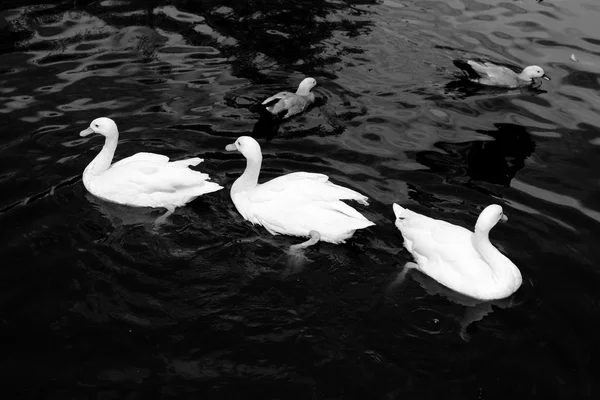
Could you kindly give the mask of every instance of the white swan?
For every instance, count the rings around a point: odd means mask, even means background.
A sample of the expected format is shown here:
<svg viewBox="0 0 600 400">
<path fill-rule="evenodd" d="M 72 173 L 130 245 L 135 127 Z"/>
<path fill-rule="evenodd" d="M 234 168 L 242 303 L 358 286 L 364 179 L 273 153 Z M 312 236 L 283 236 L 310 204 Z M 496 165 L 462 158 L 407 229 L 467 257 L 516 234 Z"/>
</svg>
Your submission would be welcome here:
<svg viewBox="0 0 600 400">
<path fill-rule="evenodd" d="M 92 121 L 89 127 L 81 132 L 80 136 L 84 137 L 94 133 L 102 134 L 105 138 L 105 144 L 100 152 L 83 171 L 83 182 L 85 187 L 91 194 L 108 201 L 131 206 L 144 207 L 161 207 L 169 210 L 160 218 L 163 220 L 174 211 L 176 207 L 182 206 L 201 195 L 223 189 L 220 185 L 208 181 L 209 175 L 188 168 L 198 164 L 204 160 L 196 157 L 183 160 L 169 162 L 169 158 L 163 155 L 141 152 L 111 164 L 118 142 L 119 135 L 116 123 L 111 118 L 101 117 Z"/>
<path fill-rule="evenodd" d="M 292 250 L 304 248 L 314 244 L 320 240 L 332 243 L 342 243 L 353 235 L 355 230 L 365 228 L 374 224 L 341 199 L 354 200 L 368 206 L 367 197 L 353 190 L 329 182 L 327 175 L 315 173 L 297 172 L 281 176 L 261 184 L 257 184 L 262 162 L 262 155 L 260 146 L 256 140 L 247 136 L 241 136 L 234 143 L 226 146 L 227 151 L 240 151 L 248 161 L 245 171 L 233 184 L 230 192 L 233 203 L 240 214 L 253 224 L 263 225 L 273 235 L 281 234 L 304 237 L 311 236 L 309 240 L 303 243 L 291 246 Z"/>
<path fill-rule="evenodd" d="M 489 231 L 501 220 L 507 220 L 500 205 L 490 205 L 484 209 L 477 220 L 474 233 L 462 227 L 424 216 L 394 204 L 393 208 L 396 218 L 395 224 L 404 237 L 404 246 L 413 256 L 418 264 L 409 263 L 408 267 L 416 268 L 450 289 L 476 299 L 485 300 L 501 299 L 509 296 L 519 288 L 522 282 L 521 272 L 512 262 L 489 242 Z"/>
<path fill-rule="evenodd" d="M 500 87 L 513 88 L 528 86 L 534 83 L 534 78 L 539 78 L 551 80 L 545 73 L 541 67 L 533 65 L 525 68 L 518 74 L 508 68 L 503 66 L 499 66 L 489 62 L 479 62 L 471 60 L 454 60 L 453 62 L 465 75 L 470 81 L 484 85 Z"/>
<path fill-rule="evenodd" d="M 295 94 L 287 91 L 280 92 L 266 99 L 262 103 L 271 114 L 278 115 L 286 110 L 283 120 L 303 111 L 311 104 L 315 101 L 315 97 L 311 90 L 317 83 L 315 79 L 310 77 L 304 79 L 300 84 Z"/>
</svg>

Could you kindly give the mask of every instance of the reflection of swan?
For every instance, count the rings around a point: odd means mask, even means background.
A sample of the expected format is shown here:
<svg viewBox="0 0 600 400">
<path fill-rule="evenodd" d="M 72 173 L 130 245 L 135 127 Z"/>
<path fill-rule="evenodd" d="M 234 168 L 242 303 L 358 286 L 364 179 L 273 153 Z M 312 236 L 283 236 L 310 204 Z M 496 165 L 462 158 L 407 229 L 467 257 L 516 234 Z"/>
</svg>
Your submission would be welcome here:
<svg viewBox="0 0 600 400">
<path fill-rule="evenodd" d="M 404 246 L 413 256 L 418 264 L 408 263 L 408 267 L 418 269 L 450 289 L 475 299 L 490 300 L 508 297 L 520 287 L 522 279 L 519 269 L 505 256 L 489 242 L 489 231 L 502 219 L 506 219 L 499 205 L 490 205 L 483 210 L 476 223 L 474 233 L 462 227 L 424 216 L 394 204 L 393 209 L 396 216 L 396 225 L 404 237 Z"/>
<path fill-rule="evenodd" d="M 445 86 L 445 92 L 453 95 L 453 97 L 461 99 L 476 96 L 483 96 L 506 95 L 507 91 L 511 90 L 515 92 L 519 95 L 523 94 L 524 95 L 534 96 L 546 93 L 548 92 L 542 89 L 538 86 L 528 85 L 530 86 L 523 86 L 516 89 L 512 89 L 492 86 L 486 86 L 475 83 L 465 79 L 462 75 L 459 79 L 448 82 Z"/>
<path fill-rule="evenodd" d="M 460 328 L 460 335 L 463 340 L 469 341 L 471 336 L 467 331 L 470 325 L 474 322 L 480 321 L 487 315 L 494 311 L 493 307 L 506 308 L 510 308 L 516 304 L 512 296 L 508 298 L 490 301 L 477 300 L 454 291 L 444 286 L 437 282 L 432 278 L 417 270 L 410 276 L 423 287 L 429 295 L 434 296 L 439 295 L 454 303 L 461 305 L 465 307 L 463 316 L 459 322 Z M 394 281 L 388 286 L 387 290 L 388 294 L 395 290 L 399 285 L 403 284 L 406 276 L 407 268 L 398 273 Z"/>
<path fill-rule="evenodd" d="M 111 223 L 115 227 L 130 225 L 153 225 L 156 220 L 156 209 L 144 207 L 138 207 L 134 208 L 105 200 L 97 197 L 89 193 L 86 193 L 86 197 Z"/>
<path fill-rule="evenodd" d="M 311 90 L 317 83 L 314 78 L 305 78 L 300 84 L 295 94 L 287 91 L 280 92 L 266 99 L 262 103 L 271 114 L 276 115 L 284 114 L 283 119 L 288 118 L 303 111 L 311 104 L 315 101 L 315 97 Z"/>
<path fill-rule="evenodd" d="M 341 199 L 354 200 L 367 205 L 367 197 L 353 190 L 328 182 L 328 175 L 305 172 L 295 172 L 278 177 L 262 184 L 257 184 L 262 161 L 261 147 L 256 140 L 244 135 L 225 148 L 229 151 L 239 151 L 247 158 L 247 166 L 244 172 L 233 184 L 231 190 L 231 197 L 238 211 L 246 220 L 264 227 L 272 234 L 281 234 L 306 237 L 311 236 L 310 240 L 291 247 L 292 250 L 307 247 L 316 243 L 320 240 L 333 243 L 341 243 L 352 236 L 357 229 L 365 228 L 374 224 Z"/>
<path fill-rule="evenodd" d="M 489 62 L 479 62 L 472 60 L 454 60 L 453 62 L 465 75 L 471 81 L 483 85 L 510 88 L 517 88 L 523 86 L 528 86 L 535 83 L 535 78 L 540 78 L 550 80 L 541 67 L 537 66 L 529 66 L 523 69 L 521 73 L 517 73 L 506 67 L 493 64 Z"/>
<path fill-rule="evenodd" d="M 208 181 L 209 175 L 192 170 L 188 166 L 194 166 L 203 161 L 199 157 L 170 162 L 167 156 L 151 153 L 139 153 L 121 160 L 111 165 L 112 159 L 118 143 L 118 128 L 112 119 L 103 117 L 94 120 L 88 129 L 81 132 L 81 136 L 97 133 L 105 136 L 105 143 L 101 151 L 85 169 L 83 175 L 83 183 L 87 190 L 94 195 L 108 201 L 131 206 L 144 207 L 166 208 L 168 212 L 160 218 L 165 218 L 173 212 L 175 208 L 184 205 L 201 195 L 223 189 L 220 185 Z"/>
</svg>

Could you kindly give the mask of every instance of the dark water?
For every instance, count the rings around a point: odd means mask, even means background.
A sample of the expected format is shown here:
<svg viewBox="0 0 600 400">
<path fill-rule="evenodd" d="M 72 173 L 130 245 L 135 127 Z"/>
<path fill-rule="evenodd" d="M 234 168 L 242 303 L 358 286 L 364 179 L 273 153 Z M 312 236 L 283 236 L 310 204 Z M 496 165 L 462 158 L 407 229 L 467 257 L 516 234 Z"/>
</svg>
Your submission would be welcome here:
<svg viewBox="0 0 600 400">
<path fill-rule="evenodd" d="M 594 0 L 332 1 L 283 0 L 215 1 L 83 1 L 3 0 L 0 9 L 0 258 L 0 396 L 4 399 L 435 399 L 592 398 L 600 393 L 600 273 L 599 269 L 600 187 L 600 5 Z M 308 261 L 292 264 L 283 251 L 299 239 L 273 235 L 244 221 L 234 208 L 227 191 L 246 163 L 242 156 L 223 152 L 237 136 L 252 134 L 260 140 L 265 157 L 262 180 L 299 170 L 327 173 L 333 181 L 368 194 L 372 205 L 358 208 L 378 225 L 360 232 L 344 245 L 322 244 L 306 253 Z M 505 302 L 466 306 L 423 275 L 409 274 L 403 284 L 393 283 L 410 255 L 401 247 L 402 237 L 393 224 L 392 202 L 471 228 L 483 205 L 501 203 L 510 221 L 494 229 L 491 240 L 519 266 L 525 280 L 519 291 Z M 158 232 L 151 228 L 159 213 L 108 204 L 86 193 L 80 175 L 102 145 L 101 137 L 80 138 L 77 133 L 100 115 L 115 119 L 122 133 L 116 158 L 147 150 L 176 158 L 205 157 L 201 169 L 227 188 L 180 208 Z M 519 66 L 539 63 L 552 78 L 540 90 L 466 92 L 445 87 L 457 74 L 452 58 L 482 57 Z M 305 75 L 318 79 L 316 107 L 272 130 L 260 126 L 254 104 L 276 91 L 293 89 Z"/>
</svg>

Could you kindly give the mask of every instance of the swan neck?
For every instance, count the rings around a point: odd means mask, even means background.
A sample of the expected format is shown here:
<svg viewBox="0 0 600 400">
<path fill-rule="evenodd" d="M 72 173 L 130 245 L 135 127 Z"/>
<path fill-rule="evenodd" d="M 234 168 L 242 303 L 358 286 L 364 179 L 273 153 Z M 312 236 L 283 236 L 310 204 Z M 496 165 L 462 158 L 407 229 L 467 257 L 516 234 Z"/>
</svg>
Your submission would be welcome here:
<svg viewBox="0 0 600 400">
<path fill-rule="evenodd" d="M 487 263 L 497 276 L 500 272 L 500 265 L 502 261 L 502 256 L 496 247 L 492 245 L 489 239 L 489 231 L 484 231 L 476 229 L 473 235 L 473 244 L 475 248 L 481 256 Z"/>
<path fill-rule="evenodd" d="M 104 145 L 101 151 L 92 161 L 86 168 L 84 172 L 84 176 L 88 175 L 95 176 L 100 174 L 106 171 L 110 166 L 117 146 L 118 140 L 118 136 L 113 136 L 109 137 L 106 137 Z"/>
<path fill-rule="evenodd" d="M 262 162 L 262 155 L 259 154 L 257 157 L 248 158 L 246 167 L 243 173 L 234 183 L 231 190 L 233 194 L 234 193 L 245 191 L 253 188 L 257 186 Z"/>
</svg>

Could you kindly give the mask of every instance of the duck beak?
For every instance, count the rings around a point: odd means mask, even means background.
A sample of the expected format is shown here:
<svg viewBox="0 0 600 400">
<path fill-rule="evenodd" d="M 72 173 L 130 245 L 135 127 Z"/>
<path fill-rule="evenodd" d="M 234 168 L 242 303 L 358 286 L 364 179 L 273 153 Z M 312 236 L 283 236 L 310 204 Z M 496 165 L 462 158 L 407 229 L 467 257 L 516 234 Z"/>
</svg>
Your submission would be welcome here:
<svg viewBox="0 0 600 400">
<path fill-rule="evenodd" d="M 236 147 L 235 143 L 231 143 L 233 144 L 228 144 L 225 148 L 226 151 L 236 151 L 237 149 L 237 145 Z"/>
<path fill-rule="evenodd" d="M 80 132 L 80 136 L 83 137 L 87 136 L 96 132 L 90 127 L 88 127 L 88 128 Z"/>
<path fill-rule="evenodd" d="M 508 221 L 508 217 L 504 214 L 503 213 L 500 219 L 503 223 L 504 222 Z"/>
<path fill-rule="evenodd" d="M 551 81 L 551 78 L 545 74 L 540 78 L 550 81 Z"/>
</svg>

